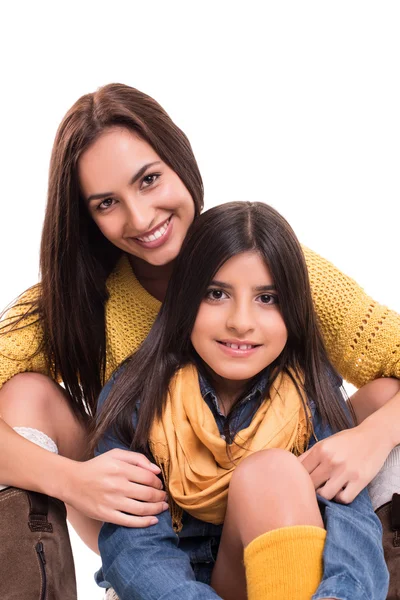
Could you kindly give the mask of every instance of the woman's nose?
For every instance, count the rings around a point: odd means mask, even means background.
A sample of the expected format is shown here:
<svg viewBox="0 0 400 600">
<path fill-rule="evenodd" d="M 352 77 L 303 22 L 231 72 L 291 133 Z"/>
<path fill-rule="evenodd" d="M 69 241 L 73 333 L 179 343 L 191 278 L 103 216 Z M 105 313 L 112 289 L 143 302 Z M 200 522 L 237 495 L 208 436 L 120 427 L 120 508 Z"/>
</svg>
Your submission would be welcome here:
<svg viewBox="0 0 400 600">
<path fill-rule="evenodd" d="M 149 231 L 156 224 L 154 221 L 155 214 L 151 206 L 143 204 L 139 206 L 137 202 L 130 201 L 126 206 L 126 214 L 127 224 L 132 235 L 135 237 L 142 235 Z"/>
</svg>

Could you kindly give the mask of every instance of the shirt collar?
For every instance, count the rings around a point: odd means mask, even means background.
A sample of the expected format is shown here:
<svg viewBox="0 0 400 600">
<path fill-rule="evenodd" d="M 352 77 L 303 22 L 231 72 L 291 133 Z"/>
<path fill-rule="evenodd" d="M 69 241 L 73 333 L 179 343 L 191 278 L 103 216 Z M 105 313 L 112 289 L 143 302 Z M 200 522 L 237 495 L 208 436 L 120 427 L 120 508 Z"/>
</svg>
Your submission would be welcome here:
<svg viewBox="0 0 400 600">
<path fill-rule="evenodd" d="M 241 401 L 240 406 L 250 401 L 263 396 L 267 387 L 269 375 L 268 368 L 263 371 L 263 372 L 249 392 Z M 199 372 L 198 375 L 201 394 L 204 400 L 211 400 L 218 413 L 222 414 L 219 408 L 218 398 L 212 385 L 208 379 L 204 375 Z"/>
</svg>

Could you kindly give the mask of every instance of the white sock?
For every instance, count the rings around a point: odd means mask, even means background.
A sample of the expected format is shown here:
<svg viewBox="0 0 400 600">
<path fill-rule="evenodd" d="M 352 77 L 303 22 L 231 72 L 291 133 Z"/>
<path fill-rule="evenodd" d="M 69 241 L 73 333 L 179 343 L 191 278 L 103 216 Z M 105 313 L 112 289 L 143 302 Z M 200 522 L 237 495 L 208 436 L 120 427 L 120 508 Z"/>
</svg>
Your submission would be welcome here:
<svg viewBox="0 0 400 600">
<path fill-rule="evenodd" d="M 383 466 L 376 476 L 371 482 L 368 487 L 368 489 L 374 510 L 376 510 L 381 506 L 392 500 L 393 493 L 400 493 L 400 445 L 398 445 L 389 454 Z"/>
<path fill-rule="evenodd" d="M 36 429 L 25 427 L 14 427 L 14 429 L 18 434 L 34 443 L 51 452 L 58 454 L 58 449 L 56 443 L 48 436 L 43 432 Z M 0 490 L 4 489 L 10 486 L 0 485 Z"/>
</svg>

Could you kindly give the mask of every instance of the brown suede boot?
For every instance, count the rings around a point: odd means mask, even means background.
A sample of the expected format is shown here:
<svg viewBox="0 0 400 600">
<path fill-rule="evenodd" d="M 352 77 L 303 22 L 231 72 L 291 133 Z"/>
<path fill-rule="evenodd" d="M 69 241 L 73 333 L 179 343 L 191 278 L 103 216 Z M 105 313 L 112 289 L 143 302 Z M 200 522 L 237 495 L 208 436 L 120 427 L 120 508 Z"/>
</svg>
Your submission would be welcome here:
<svg viewBox="0 0 400 600">
<path fill-rule="evenodd" d="M 66 521 L 66 509 L 61 501 L 36 493 L 10 487 L 0 491 L 0 529 L 1 533 L 0 554 L 0 596 L 2 600 L 77 600 L 77 595 L 74 566 L 71 546 Z"/>
<path fill-rule="evenodd" d="M 375 511 L 380 520 L 383 528 L 383 543 L 384 553 L 390 576 L 389 590 L 387 600 L 396 600 L 400 599 L 400 494 L 393 494 L 392 501 L 386 503 Z"/>
</svg>

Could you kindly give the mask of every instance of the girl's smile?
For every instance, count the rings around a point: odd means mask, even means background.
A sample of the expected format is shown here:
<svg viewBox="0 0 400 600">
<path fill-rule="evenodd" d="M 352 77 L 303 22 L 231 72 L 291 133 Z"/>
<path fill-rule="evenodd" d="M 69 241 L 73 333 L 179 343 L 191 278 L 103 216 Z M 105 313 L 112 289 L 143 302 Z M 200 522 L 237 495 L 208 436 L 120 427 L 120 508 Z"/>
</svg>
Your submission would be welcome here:
<svg viewBox="0 0 400 600">
<path fill-rule="evenodd" d="M 217 342 L 220 346 L 220 349 L 228 355 L 233 357 L 237 357 L 239 358 L 248 356 L 262 346 L 259 344 L 255 344 L 254 342 L 239 340 L 217 340 Z"/>
</svg>

